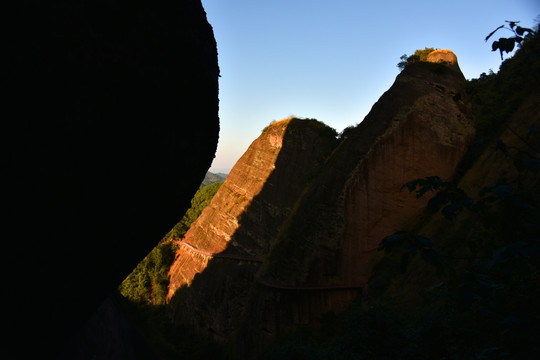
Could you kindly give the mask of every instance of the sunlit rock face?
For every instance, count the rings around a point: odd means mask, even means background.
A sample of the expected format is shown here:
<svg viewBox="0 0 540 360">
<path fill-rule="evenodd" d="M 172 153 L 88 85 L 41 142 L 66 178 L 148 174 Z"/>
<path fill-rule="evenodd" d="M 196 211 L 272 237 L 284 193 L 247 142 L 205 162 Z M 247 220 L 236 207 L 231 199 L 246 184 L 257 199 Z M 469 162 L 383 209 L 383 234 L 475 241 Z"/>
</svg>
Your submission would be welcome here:
<svg viewBox="0 0 540 360">
<path fill-rule="evenodd" d="M 8 213 L 3 230 L 4 253 L 10 260 L 2 263 L 2 274 L 10 274 L 4 287 L 11 294 L 3 298 L 8 315 L 2 321 L 8 336 L 6 343 L 15 354 L 7 358 L 26 358 L 25 351 L 37 352 L 43 358 L 55 358 L 85 320 L 132 270 L 184 213 L 213 159 L 218 139 L 218 70 L 216 44 L 200 0 L 164 1 L 52 1 L 9 2 L 3 10 L 5 22 L 3 55 L 6 85 L 2 134 L 4 194 L 2 200 Z"/>
<path fill-rule="evenodd" d="M 264 258 L 284 221 L 290 214 L 296 202 L 316 168 L 323 164 L 336 142 L 335 135 L 332 130 L 316 120 L 302 120 L 289 118 L 269 125 L 251 145 L 234 167 L 208 206 L 185 234 L 173 265 L 170 270 L 169 299 L 179 287 L 191 284 L 195 275 L 204 271 L 214 254 L 237 256 L 255 260 Z"/>
<path fill-rule="evenodd" d="M 437 63 L 443 62 L 446 65 L 450 67 L 460 71 L 456 55 L 450 50 L 444 49 L 435 50 L 428 54 L 426 61 L 428 62 Z"/>
</svg>

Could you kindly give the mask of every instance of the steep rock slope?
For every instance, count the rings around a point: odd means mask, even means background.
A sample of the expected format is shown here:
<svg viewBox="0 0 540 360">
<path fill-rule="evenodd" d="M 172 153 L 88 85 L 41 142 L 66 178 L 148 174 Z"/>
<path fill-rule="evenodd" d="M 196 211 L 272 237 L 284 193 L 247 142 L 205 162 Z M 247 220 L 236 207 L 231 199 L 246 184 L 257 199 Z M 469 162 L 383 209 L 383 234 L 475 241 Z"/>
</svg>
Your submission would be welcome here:
<svg viewBox="0 0 540 360">
<path fill-rule="evenodd" d="M 299 325 L 316 323 L 320 315 L 328 311 L 343 311 L 367 283 L 373 266 L 378 257 L 376 250 L 383 237 L 408 227 L 412 221 L 424 211 L 427 199 L 417 200 L 406 191 L 401 191 L 401 185 L 416 178 L 435 175 L 450 179 L 474 136 L 473 121 L 465 91 L 465 80 L 456 63 L 417 63 L 409 66 L 399 75 L 393 85 L 374 106 L 363 122 L 342 141 L 326 162 L 317 177 L 304 192 L 299 204 L 278 235 L 257 277 L 259 286 L 254 289 L 244 326 L 239 332 L 237 348 L 242 354 L 249 354 L 281 333 L 295 328 Z"/>
<path fill-rule="evenodd" d="M 441 178 L 450 179 L 474 135 L 473 121 L 464 90 L 465 80 L 456 64 L 417 63 L 409 66 L 399 75 L 392 86 L 373 107 L 362 123 L 340 144 L 304 197 L 296 213 L 288 220 L 289 228 L 282 232 L 264 267 L 263 275 L 270 280 L 289 284 L 364 283 L 370 273 L 369 259 L 383 237 L 397 231 L 422 212 L 426 201 L 417 201 L 401 190 L 401 186 L 412 179 L 438 174 Z M 293 277 L 288 271 L 292 266 L 295 270 Z"/>
<path fill-rule="evenodd" d="M 278 156 L 291 159 L 285 162 L 261 160 L 251 147 L 232 172 L 206 213 L 186 237 L 171 272 L 170 298 L 178 321 L 189 323 L 201 332 L 219 340 L 229 341 L 235 354 L 248 358 L 281 333 L 303 324 L 315 324 L 321 314 L 331 310 L 340 311 L 346 308 L 369 280 L 377 246 L 383 237 L 405 227 L 425 209 L 426 200 L 417 200 L 400 190 L 403 184 L 415 178 L 438 175 L 449 180 L 475 133 L 468 100 L 464 91 L 465 81 L 456 62 L 411 64 L 399 75 L 391 88 L 382 96 L 362 123 L 347 135 L 324 161 L 300 162 L 293 148 L 282 148 Z M 279 142 L 279 137 L 272 137 L 263 133 L 258 146 L 271 155 Z M 300 182 L 289 169 L 310 177 Z M 259 198 L 254 196 L 257 192 L 272 194 Z M 183 289 L 172 296 L 177 289 L 185 285 Z M 321 145 L 311 144 L 311 150 Z"/>
<path fill-rule="evenodd" d="M 334 130 L 315 120 L 286 119 L 268 126 L 237 163 L 209 205 L 185 235 L 170 273 L 170 305 L 175 313 L 175 321 L 190 325 L 194 329 L 221 342 L 232 339 L 245 318 L 243 314 L 250 303 L 250 290 L 254 283 L 254 277 L 284 221 L 292 212 L 301 193 L 336 145 L 336 134 Z"/>
<path fill-rule="evenodd" d="M 203 271 L 212 258 L 231 256 L 248 261 L 257 262 L 264 257 L 284 220 L 289 216 L 297 200 L 314 170 L 321 165 L 336 143 L 335 132 L 316 120 L 302 120 L 291 118 L 269 125 L 253 143 L 237 163 L 209 205 L 192 225 L 182 240 L 176 259 L 170 270 L 169 299 L 180 286 L 190 285 L 195 275 Z"/>
<path fill-rule="evenodd" d="M 7 30 L 2 31 L 6 65 L 2 69 L 7 91 L 2 133 L 4 182 L 3 203 L 8 212 L 3 231 L 3 250 L 10 261 L 2 261 L 2 274 L 10 274 L 4 289 L 10 289 L 3 305 L 8 314 L 4 322 L 9 337 L 2 340 L 2 345 L 25 359 L 25 351 L 39 349 L 41 356 L 49 358 L 58 352 L 86 319 L 185 212 L 214 156 L 218 135 L 218 70 L 216 43 L 199 0 L 153 2 L 51 0 L 46 2 L 9 2 L 3 10 Z"/>
</svg>

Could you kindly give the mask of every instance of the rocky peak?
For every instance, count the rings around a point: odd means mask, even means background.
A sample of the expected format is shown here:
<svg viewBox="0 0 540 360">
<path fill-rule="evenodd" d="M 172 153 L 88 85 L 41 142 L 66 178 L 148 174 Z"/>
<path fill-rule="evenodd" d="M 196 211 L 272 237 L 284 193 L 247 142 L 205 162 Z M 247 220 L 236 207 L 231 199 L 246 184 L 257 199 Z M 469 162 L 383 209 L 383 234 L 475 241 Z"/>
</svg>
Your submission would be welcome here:
<svg viewBox="0 0 540 360">
<path fill-rule="evenodd" d="M 341 282 L 345 284 L 366 281 L 370 273 L 369 259 L 383 237 L 397 231 L 421 213 L 425 207 L 425 201 L 418 201 L 405 192 L 400 191 L 401 186 L 412 179 L 433 175 L 448 179 L 452 177 L 454 170 L 474 135 L 473 121 L 464 90 L 465 80 L 462 74 L 449 67 L 426 63 L 417 63 L 406 68 L 397 78 L 392 86 L 373 107 L 362 123 L 343 141 L 322 170 L 311 189 L 304 197 L 290 223 L 295 225 L 280 234 L 273 252 L 268 257 L 264 267 L 264 274 L 275 281 L 290 283 L 300 283 Z M 295 271 L 290 275 L 290 257 L 294 259 Z"/>
<path fill-rule="evenodd" d="M 334 148 L 334 138 L 320 122 L 289 119 L 268 126 L 239 161 L 209 206 L 185 236 L 170 274 L 171 281 L 169 297 L 181 286 L 186 286 L 173 308 L 179 309 L 179 317 L 216 339 L 227 340 L 234 333 L 241 343 L 237 344 L 243 358 L 283 332 L 303 324 L 314 324 L 324 312 L 344 310 L 368 282 L 377 254 L 377 247 L 384 237 L 409 226 L 425 209 L 427 199 L 418 200 L 400 187 L 414 178 L 436 175 L 449 180 L 474 135 L 470 106 L 464 91 L 465 80 L 456 62 L 443 60 L 451 65 L 426 62 L 411 64 L 396 79 L 393 85 L 377 102 L 361 124 L 354 129 Z"/>
<path fill-rule="evenodd" d="M 316 120 L 302 120 L 294 118 L 288 118 L 268 125 L 235 165 L 209 205 L 192 225 L 181 242 L 176 259 L 170 271 L 169 299 L 179 287 L 190 284 L 196 274 L 202 272 L 214 256 L 233 256 L 249 258 L 262 258 L 268 252 L 271 242 L 276 235 L 284 220 L 289 216 L 296 201 L 314 169 L 320 166 L 335 144 L 335 132 Z"/>
<path fill-rule="evenodd" d="M 444 63 L 453 68 L 461 72 L 459 68 L 457 57 L 451 50 L 445 49 L 439 49 L 435 50 L 428 54 L 426 61 L 434 63 Z"/>
</svg>

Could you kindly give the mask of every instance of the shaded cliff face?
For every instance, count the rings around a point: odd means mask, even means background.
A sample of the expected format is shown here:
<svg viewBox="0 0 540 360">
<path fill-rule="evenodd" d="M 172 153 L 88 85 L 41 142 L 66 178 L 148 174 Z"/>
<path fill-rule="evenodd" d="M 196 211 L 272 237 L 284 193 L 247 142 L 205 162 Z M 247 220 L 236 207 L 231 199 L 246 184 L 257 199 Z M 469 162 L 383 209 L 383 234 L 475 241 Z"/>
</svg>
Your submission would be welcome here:
<svg viewBox="0 0 540 360">
<path fill-rule="evenodd" d="M 336 141 L 334 132 L 316 120 L 285 119 L 268 126 L 236 164 L 208 206 L 190 228 L 183 238 L 175 261 L 170 270 L 169 299 L 180 286 L 190 285 L 196 274 L 202 272 L 213 257 L 235 256 L 246 261 L 259 263 L 267 253 L 283 222 L 290 214 L 294 205 L 316 168 L 320 166 L 333 148 Z"/>
<path fill-rule="evenodd" d="M 341 143 L 302 200 L 297 212 L 290 219 L 290 228 L 280 234 L 275 248 L 265 264 L 263 275 L 269 279 L 285 283 L 327 283 L 364 284 L 370 273 L 372 256 L 382 238 L 403 228 L 424 210 L 427 198 L 420 202 L 401 190 L 402 185 L 415 178 L 436 175 L 449 180 L 474 135 L 473 122 L 464 92 L 465 78 L 453 67 L 441 64 L 419 63 L 407 67 L 397 78 L 393 85 L 374 106 L 363 122 Z M 289 268 L 295 268 L 294 275 L 289 274 Z"/>
<path fill-rule="evenodd" d="M 412 179 L 434 175 L 450 179 L 474 135 L 473 121 L 464 89 L 465 80 L 456 63 L 419 63 L 408 66 L 397 78 L 393 85 L 374 106 L 364 121 L 323 160 L 311 161 L 319 166 L 309 169 L 310 162 L 298 160 L 298 148 L 286 148 L 279 138 L 263 133 L 235 167 L 209 207 L 186 236 L 171 272 L 170 296 L 182 286 L 187 285 L 170 300 L 178 321 L 189 323 L 200 331 L 219 340 L 230 340 L 235 333 L 234 351 L 246 356 L 252 355 L 282 332 L 304 324 L 314 324 L 320 315 L 330 310 L 339 311 L 344 310 L 366 284 L 376 257 L 376 249 L 383 237 L 406 228 L 424 211 L 427 199 L 417 200 L 406 191 L 400 192 L 401 186 Z M 306 181 L 298 181 L 302 176 L 291 177 L 292 171 L 309 176 Z M 270 128 L 270 134 L 281 131 L 279 123 Z M 311 150 L 321 145 L 311 144 Z M 280 145 L 279 158 L 275 154 Z"/>
<path fill-rule="evenodd" d="M 434 175 L 450 179 L 474 135 L 473 121 L 464 91 L 465 80 L 456 67 L 442 64 L 418 63 L 407 67 L 397 78 L 393 85 L 374 106 L 363 122 L 340 144 L 328 159 L 316 178 L 305 191 L 295 211 L 289 218 L 277 237 L 256 278 L 258 285 L 253 292 L 249 309 L 245 313 L 245 322 L 239 333 L 237 348 L 241 353 L 253 355 L 264 344 L 268 344 L 280 334 L 306 324 L 315 324 L 326 311 L 343 311 L 365 286 L 379 255 L 376 250 L 382 238 L 399 230 L 407 229 L 425 209 L 427 199 L 417 200 L 406 191 L 401 192 L 401 186 L 412 179 Z"/>
<path fill-rule="evenodd" d="M 10 260 L 1 273 L 10 275 L 6 287 L 11 294 L 5 307 L 11 313 L 5 324 L 11 337 L 8 342 L 15 352 L 24 353 L 30 343 L 45 356 L 60 349 L 72 333 L 136 265 L 186 210 L 214 156 L 218 135 L 218 72 L 216 43 L 199 0 L 168 1 L 155 4 L 150 2 L 54 1 L 10 3 L 4 13 L 9 16 L 5 53 L 8 89 L 3 132 L 5 184 L 3 201 L 9 212 L 3 237 Z"/>
</svg>

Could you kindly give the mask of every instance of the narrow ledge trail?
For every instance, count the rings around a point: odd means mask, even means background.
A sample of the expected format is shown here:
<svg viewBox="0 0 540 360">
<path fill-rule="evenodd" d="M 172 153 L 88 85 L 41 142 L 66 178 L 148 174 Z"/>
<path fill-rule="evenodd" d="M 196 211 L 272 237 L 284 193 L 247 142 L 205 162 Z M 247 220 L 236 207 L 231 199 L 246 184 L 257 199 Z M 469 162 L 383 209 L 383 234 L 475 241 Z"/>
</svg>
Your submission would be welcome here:
<svg viewBox="0 0 540 360">
<path fill-rule="evenodd" d="M 333 285 L 311 286 L 294 286 L 276 283 L 263 279 L 255 273 L 254 279 L 257 283 L 263 286 L 276 289 L 283 290 L 317 291 L 324 290 L 351 290 L 362 289 L 367 281 L 367 278 L 363 279 L 363 284 L 341 284 Z M 258 263 L 263 263 L 264 259 L 250 256 L 221 253 L 212 253 L 198 248 L 182 240 L 174 239 L 169 240 L 190 251 L 204 256 L 236 261 L 242 261 Z"/>
</svg>

